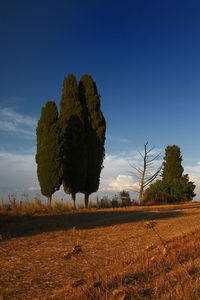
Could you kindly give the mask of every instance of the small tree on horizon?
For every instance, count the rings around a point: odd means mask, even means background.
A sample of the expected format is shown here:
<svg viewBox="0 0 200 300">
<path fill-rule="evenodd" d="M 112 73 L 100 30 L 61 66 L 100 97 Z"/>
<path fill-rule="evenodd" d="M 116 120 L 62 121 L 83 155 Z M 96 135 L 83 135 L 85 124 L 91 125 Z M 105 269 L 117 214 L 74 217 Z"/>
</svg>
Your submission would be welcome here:
<svg viewBox="0 0 200 300">
<path fill-rule="evenodd" d="M 194 191 L 195 187 L 194 183 L 190 181 L 188 174 L 183 174 L 182 159 L 180 147 L 174 145 L 170 146 L 170 145 L 166 147 L 163 165 L 162 180 L 158 180 L 154 183 L 150 185 L 150 186 L 145 192 L 144 198 L 145 202 L 160 203 L 177 203 L 191 201 L 195 195 Z"/>
<path fill-rule="evenodd" d="M 36 130 L 37 136 L 37 153 L 35 157 L 37 165 L 37 174 L 41 189 L 41 193 L 48 198 L 48 206 L 51 207 L 51 202 L 53 193 L 59 189 L 62 182 L 62 157 L 60 129 L 59 125 L 58 116 L 58 112 L 57 107 L 54 101 L 47 101 L 46 106 L 42 107 L 41 116 Z"/>
<path fill-rule="evenodd" d="M 103 162 L 105 154 L 105 150 L 104 146 L 105 140 L 106 122 L 102 112 L 100 108 L 100 96 L 98 93 L 97 88 L 95 83 L 90 75 L 85 74 L 81 78 L 79 85 L 79 95 L 80 99 L 83 109 L 84 113 L 85 133 L 85 139 L 87 148 L 86 165 L 86 179 L 84 187 L 81 191 L 85 194 L 84 203 L 84 207 L 87 208 L 88 204 L 89 195 L 94 192 L 98 191 L 100 180 L 100 174 L 103 167 Z"/>
<path fill-rule="evenodd" d="M 124 190 L 119 193 L 119 197 L 122 202 L 122 205 L 125 206 L 129 206 L 131 205 L 131 201 L 130 194 L 128 191 Z"/>
</svg>

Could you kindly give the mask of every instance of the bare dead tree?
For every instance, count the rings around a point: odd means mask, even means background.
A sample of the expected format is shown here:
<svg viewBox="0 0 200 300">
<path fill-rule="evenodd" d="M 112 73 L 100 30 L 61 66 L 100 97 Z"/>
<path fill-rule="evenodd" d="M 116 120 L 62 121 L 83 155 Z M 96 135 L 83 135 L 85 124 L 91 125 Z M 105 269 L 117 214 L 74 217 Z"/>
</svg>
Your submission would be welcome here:
<svg viewBox="0 0 200 300">
<path fill-rule="evenodd" d="M 154 154 L 149 154 L 154 150 L 155 146 L 149 149 L 147 149 L 148 141 L 144 146 L 144 153 L 141 153 L 138 149 L 138 152 L 140 155 L 143 161 L 143 165 L 140 169 L 140 167 L 136 167 L 132 164 L 129 161 L 129 164 L 134 171 L 130 171 L 129 174 L 134 177 L 135 177 L 139 180 L 140 184 L 139 192 L 139 196 L 138 200 L 140 206 L 143 199 L 143 197 L 144 189 L 152 182 L 154 181 L 159 174 L 162 168 L 162 163 L 160 167 L 155 170 L 155 167 L 153 166 L 155 161 L 159 159 L 161 153 L 153 155 Z"/>
</svg>

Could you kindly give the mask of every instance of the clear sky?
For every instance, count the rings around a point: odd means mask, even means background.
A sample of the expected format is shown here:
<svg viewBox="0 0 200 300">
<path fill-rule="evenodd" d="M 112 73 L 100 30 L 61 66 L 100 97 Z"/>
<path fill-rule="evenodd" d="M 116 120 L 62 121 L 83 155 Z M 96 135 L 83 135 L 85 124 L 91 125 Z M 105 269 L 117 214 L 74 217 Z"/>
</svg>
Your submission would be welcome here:
<svg viewBox="0 0 200 300">
<path fill-rule="evenodd" d="M 133 0 L 129 1 L 109 0 L 105 1 L 85 0 L 54 0 L 32 1 L 10 0 L 1 2 L 0 15 L 0 178 L 0 197 L 16 192 L 28 191 L 34 193 L 39 193 L 34 159 L 36 143 L 35 130 L 43 106 L 47 100 L 55 100 L 58 106 L 61 97 L 63 78 L 69 73 L 74 73 L 78 81 L 84 73 L 91 74 L 101 95 L 102 110 L 107 121 L 106 157 L 103 170 L 100 190 L 102 194 L 113 193 L 138 183 L 127 175 L 130 168 L 127 161 L 130 157 L 136 164 L 138 159 L 136 149 L 141 149 L 147 140 L 164 154 L 165 146 L 175 144 L 181 147 L 184 169 L 197 184 L 197 193 L 200 188 L 200 141 L 199 137 L 200 125 L 199 117 L 200 109 L 200 1 L 171 0 L 165 1 Z"/>
</svg>

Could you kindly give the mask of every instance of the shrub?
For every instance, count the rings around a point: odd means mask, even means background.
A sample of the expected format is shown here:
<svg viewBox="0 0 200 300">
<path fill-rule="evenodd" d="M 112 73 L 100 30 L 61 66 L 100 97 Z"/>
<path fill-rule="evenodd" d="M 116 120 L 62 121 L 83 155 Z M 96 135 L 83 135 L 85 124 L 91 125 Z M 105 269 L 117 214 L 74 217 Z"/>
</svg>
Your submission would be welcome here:
<svg viewBox="0 0 200 300">
<path fill-rule="evenodd" d="M 172 180 L 158 180 L 154 183 L 149 186 L 145 192 L 143 196 L 143 203 L 146 204 L 159 204 L 174 203 L 187 202 L 192 200 L 195 195 L 194 192 L 195 186 L 193 182 L 189 181 L 188 175 L 184 175 L 181 178 Z"/>
<path fill-rule="evenodd" d="M 119 207 L 119 203 L 116 199 L 112 199 L 111 204 L 113 208 L 118 208 Z"/>
<path fill-rule="evenodd" d="M 60 213 L 64 213 L 70 211 L 72 208 L 70 204 L 68 203 L 64 203 L 57 200 L 56 199 L 53 203 L 52 208 L 53 212 Z"/>
<path fill-rule="evenodd" d="M 112 206 L 112 204 L 110 200 L 106 197 L 105 197 L 101 199 L 101 205 L 100 203 L 101 207 L 102 208 L 111 208 Z"/>
</svg>

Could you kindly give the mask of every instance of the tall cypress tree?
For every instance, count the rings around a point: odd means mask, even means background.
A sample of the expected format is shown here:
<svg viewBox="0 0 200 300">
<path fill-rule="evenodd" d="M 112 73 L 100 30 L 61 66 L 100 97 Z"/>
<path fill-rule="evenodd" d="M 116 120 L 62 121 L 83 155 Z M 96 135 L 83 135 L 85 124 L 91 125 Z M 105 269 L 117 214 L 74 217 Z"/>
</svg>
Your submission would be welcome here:
<svg viewBox="0 0 200 300">
<path fill-rule="evenodd" d="M 144 198 L 146 202 L 150 201 L 152 203 L 179 203 L 183 201 L 191 201 L 195 195 L 194 190 L 195 190 L 195 186 L 193 182 L 189 181 L 189 177 L 188 174 L 183 174 L 184 169 L 181 164 L 182 160 L 181 152 L 179 147 L 175 145 L 171 146 L 167 146 L 165 151 L 165 155 L 163 164 L 164 168 L 163 169 L 162 180 L 158 180 L 153 184 L 145 191 Z"/>
<path fill-rule="evenodd" d="M 87 208 L 88 204 L 89 195 L 94 192 L 98 191 L 100 180 L 100 175 L 102 168 L 103 161 L 105 154 L 105 150 L 104 146 L 105 140 L 106 122 L 102 112 L 100 108 L 100 96 L 98 93 L 97 88 L 95 83 L 90 75 L 85 74 L 81 78 L 79 85 L 79 94 L 81 103 L 84 109 L 85 121 L 85 134 L 87 149 L 87 155 L 86 159 L 87 163 L 87 168 L 85 185 L 82 191 L 85 195 L 84 206 Z"/>
<path fill-rule="evenodd" d="M 83 110 L 79 98 L 78 87 L 76 78 L 73 74 L 69 74 L 64 80 L 63 84 L 62 97 L 60 103 L 60 123 L 63 143 L 62 147 L 63 151 L 63 184 L 65 192 L 72 194 L 72 205 L 75 209 L 75 201 L 76 193 L 82 191 L 84 187 L 85 183 L 86 173 L 86 159 L 85 161 L 86 153 L 85 137 L 84 126 L 84 121 Z"/>
<path fill-rule="evenodd" d="M 58 117 L 58 112 L 57 107 L 54 101 L 47 101 L 46 106 L 42 107 L 41 116 L 36 130 L 37 136 L 37 152 L 36 156 L 37 170 L 38 179 L 40 184 L 42 194 L 48 198 L 48 205 L 51 206 L 52 194 L 59 189 L 62 182 L 62 165 L 61 140 L 59 124 Z"/>
<path fill-rule="evenodd" d="M 175 145 L 171 146 L 170 145 L 166 147 L 165 151 L 165 155 L 163 165 L 163 170 L 162 177 L 164 181 L 170 181 L 172 180 L 181 178 L 184 170 L 181 164 L 182 162 L 182 158 L 181 154 L 180 149 L 179 147 Z"/>
</svg>

